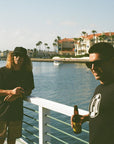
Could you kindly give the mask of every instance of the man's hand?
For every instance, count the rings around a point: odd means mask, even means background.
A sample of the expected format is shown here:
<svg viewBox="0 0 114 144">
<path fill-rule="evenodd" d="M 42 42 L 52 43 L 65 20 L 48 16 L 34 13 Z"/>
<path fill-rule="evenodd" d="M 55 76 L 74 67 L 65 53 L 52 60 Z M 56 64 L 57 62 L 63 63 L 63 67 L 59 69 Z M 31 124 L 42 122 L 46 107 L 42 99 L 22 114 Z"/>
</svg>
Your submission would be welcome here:
<svg viewBox="0 0 114 144">
<path fill-rule="evenodd" d="M 81 125 L 83 124 L 84 120 L 84 116 L 78 115 L 80 120 L 78 123 Z M 71 118 L 71 126 L 73 129 L 73 116 L 75 115 L 72 115 Z"/>
<path fill-rule="evenodd" d="M 5 97 L 4 100 L 5 101 L 11 102 L 16 100 L 17 98 L 21 97 L 22 98 L 24 93 L 25 93 L 23 88 L 21 87 L 17 87 L 12 90 L 10 90 L 10 94 Z"/>
<path fill-rule="evenodd" d="M 17 87 L 15 88 L 12 90 L 11 91 L 12 96 L 13 95 L 17 95 L 24 94 L 24 89 L 21 87 Z"/>
<path fill-rule="evenodd" d="M 22 94 L 18 95 L 10 95 L 12 94 L 8 95 L 4 98 L 4 101 L 11 102 L 15 101 L 17 98 L 22 98 L 23 97 Z"/>
<path fill-rule="evenodd" d="M 80 119 L 80 122 L 78 122 L 82 125 L 84 122 L 89 121 L 89 114 L 87 115 L 79 115 Z M 75 115 L 72 115 L 71 118 L 71 126 L 73 129 L 73 116 Z"/>
</svg>

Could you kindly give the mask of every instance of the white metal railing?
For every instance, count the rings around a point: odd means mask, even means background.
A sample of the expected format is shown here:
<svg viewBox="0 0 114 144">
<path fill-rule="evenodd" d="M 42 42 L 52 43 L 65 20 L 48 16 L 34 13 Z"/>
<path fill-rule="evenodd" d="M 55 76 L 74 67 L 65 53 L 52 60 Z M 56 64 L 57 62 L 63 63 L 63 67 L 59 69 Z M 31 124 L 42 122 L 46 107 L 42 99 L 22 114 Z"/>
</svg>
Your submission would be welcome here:
<svg viewBox="0 0 114 144">
<path fill-rule="evenodd" d="M 38 131 L 39 129 L 39 134 L 38 138 L 34 132 L 34 134 L 39 140 L 38 144 L 43 144 L 47 143 L 50 144 L 50 137 L 52 137 L 56 139 L 57 140 L 61 141 L 61 143 L 63 143 L 68 144 L 68 143 L 56 137 L 51 134 L 50 129 L 51 128 L 58 131 L 59 132 L 61 132 L 65 134 L 66 135 L 71 135 L 69 134 L 68 133 L 57 128 L 52 125 L 49 124 L 49 119 L 52 119 L 58 121 L 62 123 L 65 123 L 65 124 L 67 128 L 68 124 L 69 126 L 71 125 L 66 123 L 56 118 L 52 117 L 51 118 L 50 111 L 53 111 L 63 115 L 71 117 L 73 115 L 74 111 L 73 107 L 69 106 L 59 103 L 48 100 L 41 98 L 31 96 L 29 97 L 28 97 L 26 101 L 27 101 L 39 107 L 39 112 L 37 111 L 35 112 L 39 113 L 39 117 L 37 121 L 39 126 Z M 79 108 L 79 113 L 80 115 L 84 115 L 88 114 L 88 111 L 87 111 L 80 109 Z M 79 138 L 75 136 L 70 136 L 73 138 L 75 137 L 76 139 L 88 144 L 89 143 L 81 138 Z M 85 130 L 84 130 L 83 131 L 87 133 L 89 132 Z M 31 118 L 31 116 L 27 116 L 30 118 Z M 27 121 L 24 123 L 28 123 Z M 26 116 L 28 115 L 26 114 L 25 114 Z M 37 118 L 32 118 L 35 119 Z M 34 124 L 33 125 L 35 128 Z M 30 131 L 29 133 L 31 133 Z"/>
</svg>

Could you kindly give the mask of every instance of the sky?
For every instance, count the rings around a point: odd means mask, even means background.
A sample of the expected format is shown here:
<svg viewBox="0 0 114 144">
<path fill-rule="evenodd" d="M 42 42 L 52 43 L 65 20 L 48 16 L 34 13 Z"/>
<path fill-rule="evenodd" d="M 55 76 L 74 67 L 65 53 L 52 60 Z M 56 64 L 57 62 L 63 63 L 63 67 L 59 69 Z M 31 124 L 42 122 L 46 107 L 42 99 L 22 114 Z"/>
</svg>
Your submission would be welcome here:
<svg viewBox="0 0 114 144">
<path fill-rule="evenodd" d="M 80 36 L 81 36 L 82 31 L 84 31 L 91 35 L 93 29 L 97 31 L 97 33 L 106 32 L 114 32 L 114 18 L 113 20 L 114 12 L 114 0 L 0 0 L 0 50 L 2 51 L 9 50 L 13 50 L 15 47 L 20 46 L 24 47 L 28 49 L 32 49 L 36 48 L 36 43 L 40 41 L 42 41 L 42 49 L 44 43 L 48 43 L 50 50 L 53 50 L 53 45 L 52 45 L 55 39 L 60 35 L 61 39 L 66 38 L 76 38 Z"/>
</svg>

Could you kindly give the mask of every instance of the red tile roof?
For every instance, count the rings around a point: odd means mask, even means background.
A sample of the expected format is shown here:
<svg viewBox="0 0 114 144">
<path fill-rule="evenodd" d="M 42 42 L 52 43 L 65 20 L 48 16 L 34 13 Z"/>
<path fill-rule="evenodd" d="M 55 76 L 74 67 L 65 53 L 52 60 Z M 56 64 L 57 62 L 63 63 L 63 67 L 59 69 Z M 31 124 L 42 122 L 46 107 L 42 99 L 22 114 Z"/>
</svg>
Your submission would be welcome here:
<svg viewBox="0 0 114 144">
<path fill-rule="evenodd" d="M 63 42 L 68 41 L 70 42 L 71 40 L 71 42 L 75 40 L 72 38 L 65 38 L 60 40 L 59 39 L 59 43 Z"/>
<path fill-rule="evenodd" d="M 114 35 L 114 32 L 108 32 L 104 33 L 100 33 L 92 34 L 86 36 L 82 36 L 79 38 L 84 38 L 89 40 L 94 38 L 92 37 L 95 36 L 97 37 L 104 34 L 104 35 L 109 36 Z M 74 38 L 65 38 L 60 40 L 59 39 L 59 43 L 66 42 L 64 41 L 68 42 L 72 42 L 75 41 Z M 77 43 L 79 43 L 78 40 Z"/>
<path fill-rule="evenodd" d="M 108 32 L 104 33 L 98 33 L 85 36 L 82 36 L 83 38 L 91 40 L 89 39 L 93 39 L 93 36 L 96 36 L 97 37 L 104 34 L 104 35 L 109 36 L 114 35 L 114 32 Z"/>
</svg>

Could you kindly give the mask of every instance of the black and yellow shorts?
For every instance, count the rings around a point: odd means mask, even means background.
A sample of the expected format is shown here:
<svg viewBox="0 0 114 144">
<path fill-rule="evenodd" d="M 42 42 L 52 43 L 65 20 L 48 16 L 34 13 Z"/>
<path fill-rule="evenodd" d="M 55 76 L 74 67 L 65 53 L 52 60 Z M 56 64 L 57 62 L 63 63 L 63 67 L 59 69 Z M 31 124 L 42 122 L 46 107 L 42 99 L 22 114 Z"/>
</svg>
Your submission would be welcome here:
<svg viewBox="0 0 114 144">
<path fill-rule="evenodd" d="M 20 138 L 22 135 L 22 121 L 9 121 L 11 122 L 4 121 L 0 121 L 0 138 L 3 139 L 5 138 L 12 139 Z"/>
</svg>

